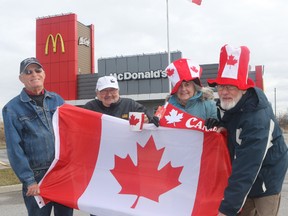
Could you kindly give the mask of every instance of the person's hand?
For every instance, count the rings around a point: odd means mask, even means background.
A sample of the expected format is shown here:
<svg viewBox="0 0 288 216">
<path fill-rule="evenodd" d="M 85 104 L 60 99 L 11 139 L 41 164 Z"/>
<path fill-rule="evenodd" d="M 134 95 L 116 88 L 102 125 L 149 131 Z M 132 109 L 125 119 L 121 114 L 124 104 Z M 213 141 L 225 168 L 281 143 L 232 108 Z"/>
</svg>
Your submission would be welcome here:
<svg viewBox="0 0 288 216">
<path fill-rule="evenodd" d="M 149 123 L 149 119 L 145 113 L 144 116 L 144 123 Z"/>
<path fill-rule="evenodd" d="M 226 216 L 226 215 L 220 212 L 219 211 L 217 216 Z"/>
<path fill-rule="evenodd" d="M 153 116 L 153 118 L 149 121 L 152 123 L 157 127 L 159 127 L 159 121 L 160 121 L 158 117 L 157 116 Z"/>
<path fill-rule="evenodd" d="M 40 190 L 38 184 L 36 183 L 34 184 L 33 184 L 29 186 L 28 186 L 27 190 L 28 188 L 27 194 L 26 192 L 26 196 L 36 196 L 40 194 Z"/>
<path fill-rule="evenodd" d="M 206 125 L 207 129 L 210 129 L 218 126 L 219 125 L 219 121 L 217 119 L 213 118 L 208 118 L 205 122 L 205 127 Z"/>
<path fill-rule="evenodd" d="M 227 134 L 227 129 L 223 127 L 218 127 L 217 130 L 218 134 L 219 133 Z"/>
</svg>

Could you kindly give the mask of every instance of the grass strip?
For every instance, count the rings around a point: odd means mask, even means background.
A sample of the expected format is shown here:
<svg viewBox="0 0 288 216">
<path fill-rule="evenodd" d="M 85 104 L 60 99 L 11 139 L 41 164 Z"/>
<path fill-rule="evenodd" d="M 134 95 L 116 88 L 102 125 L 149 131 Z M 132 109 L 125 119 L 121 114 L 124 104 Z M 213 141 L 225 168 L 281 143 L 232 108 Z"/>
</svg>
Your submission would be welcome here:
<svg viewBox="0 0 288 216">
<path fill-rule="evenodd" d="M 15 174 L 11 168 L 6 168 L 4 169 L 0 169 L 0 186 L 5 186 L 9 185 L 20 184 L 20 182 Z"/>
</svg>

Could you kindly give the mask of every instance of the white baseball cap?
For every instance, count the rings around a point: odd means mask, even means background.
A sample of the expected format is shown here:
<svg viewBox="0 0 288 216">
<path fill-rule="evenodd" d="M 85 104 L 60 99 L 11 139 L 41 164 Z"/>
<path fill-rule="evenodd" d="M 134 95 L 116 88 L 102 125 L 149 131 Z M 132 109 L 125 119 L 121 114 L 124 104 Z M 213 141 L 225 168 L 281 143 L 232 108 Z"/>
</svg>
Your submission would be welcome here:
<svg viewBox="0 0 288 216">
<path fill-rule="evenodd" d="M 100 91 L 106 88 L 112 88 L 119 89 L 119 87 L 117 79 L 113 76 L 104 76 L 99 78 L 96 85 L 96 89 L 94 90 L 98 91 L 96 90 Z"/>
</svg>

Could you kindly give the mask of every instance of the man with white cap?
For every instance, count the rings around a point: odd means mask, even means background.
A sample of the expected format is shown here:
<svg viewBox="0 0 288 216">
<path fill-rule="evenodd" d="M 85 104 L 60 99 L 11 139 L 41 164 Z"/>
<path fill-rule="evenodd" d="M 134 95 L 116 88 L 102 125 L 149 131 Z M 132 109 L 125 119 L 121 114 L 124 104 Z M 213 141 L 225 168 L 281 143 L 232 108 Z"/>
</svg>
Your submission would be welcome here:
<svg viewBox="0 0 288 216">
<path fill-rule="evenodd" d="M 99 78 L 97 82 L 95 92 L 96 90 L 96 98 L 88 102 L 84 106 L 84 108 L 116 117 L 128 120 L 129 118 L 129 112 L 145 112 L 145 123 L 148 123 L 150 119 L 153 119 L 148 113 L 147 109 L 139 103 L 129 98 L 121 98 L 119 92 L 119 86 L 117 80 L 114 76 L 104 76 Z"/>
<path fill-rule="evenodd" d="M 129 112 L 145 112 L 144 122 L 147 123 L 151 120 L 152 122 L 154 117 L 149 116 L 147 110 L 144 106 L 137 102 L 129 98 L 121 98 L 119 92 L 119 87 L 117 79 L 113 76 L 104 76 L 99 78 L 97 82 L 95 92 L 96 90 L 96 98 L 88 102 L 84 106 L 84 108 L 116 117 L 128 120 L 129 118 Z M 157 120 L 154 124 L 158 124 Z M 92 213 L 91 216 L 95 216 Z"/>
<path fill-rule="evenodd" d="M 282 132 L 274 115 L 271 106 L 262 90 L 254 87 L 254 81 L 248 78 L 249 58 L 250 52 L 248 48 L 244 46 L 235 48 L 229 45 L 225 45 L 221 49 L 217 79 L 213 80 L 207 80 L 209 85 L 217 88 L 219 96 L 219 101 L 217 102 L 219 114 L 221 117 L 220 125 L 224 127 L 227 131 L 228 137 L 228 148 L 230 153 L 232 165 L 232 173 L 228 180 L 228 184 L 224 192 L 224 197 L 220 205 L 218 216 L 228 215 L 229 216 L 239 215 L 244 216 L 276 216 L 280 205 L 280 194 L 287 169 L 288 163 L 288 150 L 283 137 Z"/>
</svg>

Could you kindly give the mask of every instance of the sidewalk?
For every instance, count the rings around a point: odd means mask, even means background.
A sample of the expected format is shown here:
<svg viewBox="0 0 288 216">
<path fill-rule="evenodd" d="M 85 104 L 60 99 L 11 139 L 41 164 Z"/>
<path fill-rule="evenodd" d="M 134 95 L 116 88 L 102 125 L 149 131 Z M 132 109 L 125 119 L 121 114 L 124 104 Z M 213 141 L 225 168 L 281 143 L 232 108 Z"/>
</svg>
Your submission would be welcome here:
<svg viewBox="0 0 288 216">
<path fill-rule="evenodd" d="M 27 211 L 23 201 L 22 195 L 22 191 L 21 189 L 22 185 L 18 184 L 17 185 L 5 186 L 0 187 L 0 208 L 1 216 L 12 216 L 27 215 Z M 74 216 L 87 216 L 91 214 L 78 210 L 74 209 Z M 54 215 L 52 209 L 52 214 L 50 215 Z"/>
<path fill-rule="evenodd" d="M 7 186 L 4 186 L 0 187 L 0 209 L 1 215 L 6 216 L 14 216 L 19 215 L 19 212 L 26 212 L 25 207 L 22 198 L 21 191 L 21 187 L 23 187 L 19 184 L 15 185 Z M 286 216 L 288 211 L 288 204 L 287 206 L 288 200 L 288 174 L 287 172 L 285 180 L 283 184 L 281 203 L 280 207 L 279 214 L 278 216 Z M 90 214 L 77 210 L 74 211 L 74 216 L 81 216 L 88 215 Z M 12 203 L 8 202 L 8 204 L 5 204 L 2 200 L 8 197 L 12 198 L 13 202 L 17 202 L 16 203 Z M 15 211 L 15 215 L 14 213 L 10 211 Z"/>
<path fill-rule="evenodd" d="M 21 191 L 22 187 L 21 183 L 16 185 L 4 186 L 0 186 L 0 208 L 1 216 L 12 216 L 25 215 L 26 211 L 22 197 Z M 287 206 L 288 200 L 288 172 L 287 172 L 285 180 L 284 180 L 282 192 L 281 203 L 280 207 L 279 214 L 278 216 L 286 216 L 288 211 L 288 204 Z M 77 210 L 74 211 L 74 216 L 84 216 L 84 215 L 88 216 L 90 214 Z M 3 168 L 8 168 L 6 164 L 6 166 L 0 163 L 0 169 Z M 285 134 L 285 139 L 288 145 L 288 133 Z"/>
<path fill-rule="evenodd" d="M 18 191 L 22 190 L 22 184 L 16 184 L 16 185 L 0 186 L 0 194 L 3 193 Z"/>
</svg>

